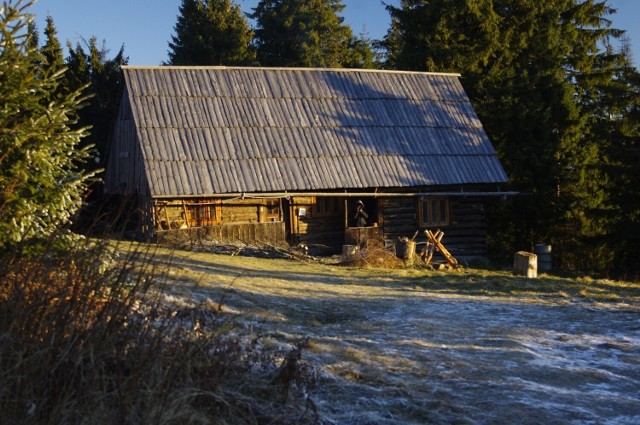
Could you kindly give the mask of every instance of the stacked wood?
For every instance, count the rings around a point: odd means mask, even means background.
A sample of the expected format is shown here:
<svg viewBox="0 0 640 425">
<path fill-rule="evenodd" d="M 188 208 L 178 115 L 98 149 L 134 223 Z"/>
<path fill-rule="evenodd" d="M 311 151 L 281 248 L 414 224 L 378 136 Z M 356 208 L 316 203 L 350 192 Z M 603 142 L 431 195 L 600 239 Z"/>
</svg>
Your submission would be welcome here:
<svg viewBox="0 0 640 425">
<path fill-rule="evenodd" d="M 522 276 L 526 276 L 528 278 L 537 278 L 537 255 L 535 254 L 523 251 L 515 252 L 514 259 L 514 274 Z"/>
<path fill-rule="evenodd" d="M 159 231 L 157 234 L 158 241 L 167 240 L 199 241 L 204 240 L 216 241 L 220 243 L 235 242 L 240 241 L 244 243 L 259 243 L 282 244 L 286 243 L 286 236 L 284 223 L 280 222 L 269 222 L 267 223 L 249 223 L 227 224 L 219 224 L 211 226 L 187 229 Z"/>
</svg>

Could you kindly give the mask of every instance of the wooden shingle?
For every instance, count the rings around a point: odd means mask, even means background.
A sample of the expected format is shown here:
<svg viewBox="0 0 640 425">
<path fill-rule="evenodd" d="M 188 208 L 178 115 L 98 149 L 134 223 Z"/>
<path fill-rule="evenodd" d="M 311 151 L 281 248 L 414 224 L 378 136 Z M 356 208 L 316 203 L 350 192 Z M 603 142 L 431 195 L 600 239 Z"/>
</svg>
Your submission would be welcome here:
<svg viewBox="0 0 640 425">
<path fill-rule="evenodd" d="M 129 182 L 128 191 L 158 196 L 185 196 L 248 192 L 265 192 L 412 187 L 496 183 L 506 182 L 507 177 L 486 134 L 465 93 L 456 74 L 333 69 L 190 67 L 143 67 L 125 66 L 123 70 L 126 89 L 122 108 L 129 106 L 135 132 L 117 130 L 129 125 L 122 111 L 114 135 L 129 140 L 114 140 L 114 150 L 140 144 L 143 164 L 112 164 L 109 168 L 125 174 L 115 176 L 107 172 L 107 187 L 113 189 L 120 182 Z M 126 174 L 143 167 L 146 180 L 136 183 Z M 119 161 L 118 152 L 112 152 L 111 161 Z"/>
</svg>

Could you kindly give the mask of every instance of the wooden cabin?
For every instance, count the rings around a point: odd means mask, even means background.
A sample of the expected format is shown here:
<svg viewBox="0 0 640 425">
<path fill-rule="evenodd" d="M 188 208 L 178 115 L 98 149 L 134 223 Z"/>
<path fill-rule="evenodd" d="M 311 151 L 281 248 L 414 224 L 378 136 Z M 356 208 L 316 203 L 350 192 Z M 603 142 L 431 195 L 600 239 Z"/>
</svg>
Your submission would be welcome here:
<svg viewBox="0 0 640 425">
<path fill-rule="evenodd" d="M 127 66 L 123 68 L 125 86 L 113 136 L 105 179 L 106 192 L 136 199 L 141 213 L 138 230 L 148 238 L 179 229 L 189 229 L 217 240 L 241 240 L 246 242 L 301 243 L 339 248 L 343 243 L 373 237 L 392 243 L 402 236 L 411 237 L 415 231 L 429 228 L 445 230 L 445 244 L 455 256 L 486 256 L 485 200 L 504 195 L 499 186 L 508 180 L 493 148 L 460 83 L 458 74 L 342 69 L 210 67 L 143 67 Z M 354 228 L 355 204 L 361 199 L 369 216 L 365 227 Z"/>
</svg>

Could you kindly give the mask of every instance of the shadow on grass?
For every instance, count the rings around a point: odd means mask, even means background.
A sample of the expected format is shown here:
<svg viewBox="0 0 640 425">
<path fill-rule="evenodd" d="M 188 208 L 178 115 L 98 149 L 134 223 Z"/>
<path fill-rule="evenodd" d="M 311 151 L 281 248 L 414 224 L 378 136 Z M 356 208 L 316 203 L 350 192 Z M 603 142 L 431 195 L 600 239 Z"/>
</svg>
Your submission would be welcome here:
<svg viewBox="0 0 640 425">
<path fill-rule="evenodd" d="M 445 295 L 467 296 L 536 298 L 547 300 L 593 302 L 607 302 L 637 304 L 640 300 L 640 284 L 581 278 L 573 279 L 545 273 L 535 280 L 516 276 L 509 272 L 477 269 L 463 269 L 459 271 L 437 272 L 417 269 L 393 270 L 373 269 L 307 264 L 292 260 L 257 259 L 250 257 L 232 257 L 209 254 L 160 250 L 154 254 L 153 264 L 179 269 L 174 276 L 176 283 L 183 277 L 186 284 L 199 282 L 214 287 L 222 277 L 225 282 L 244 277 L 259 281 L 275 279 L 299 286 L 302 281 L 312 295 L 319 298 L 339 296 L 352 298 L 347 288 L 354 286 L 366 288 L 373 291 L 369 296 L 373 299 L 385 298 L 389 296 L 375 293 L 376 288 L 382 291 L 411 292 L 417 289 Z M 330 282 L 332 288 L 322 288 Z"/>
</svg>

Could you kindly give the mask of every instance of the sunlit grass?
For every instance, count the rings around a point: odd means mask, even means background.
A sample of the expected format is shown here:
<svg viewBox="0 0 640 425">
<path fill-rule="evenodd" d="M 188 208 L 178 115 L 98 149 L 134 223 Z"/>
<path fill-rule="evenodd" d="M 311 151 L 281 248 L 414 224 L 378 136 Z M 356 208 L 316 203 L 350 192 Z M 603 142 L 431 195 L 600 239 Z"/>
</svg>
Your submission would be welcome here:
<svg viewBox="0 0 640 425">
<path fill-rule="evenodd" d="M 581 301 L 636 304 L 640 301 L 640 287 L 638 283 L 586 277 L 571 278 L 553 274 L 542 274 L 536 279 L 528 279 L 514 275 L 508 271 L 501 271 L 465 268 L 455 271 L 432 271 L 424 269 L 395 269 L 389 270 L 351 267 L 287 260 L 218 255 L 199 252 L 175 251 L 160 246 L 155 253 L 161 264 L 162 258 L 171 256 L 173 263 L 166 261 L 164 265 L 171 271 L 167 274 L 173 283 L 185 287 L 196 284 L 215 291 L 242 292 L 249 300 L 252 293 L 259 298 L 266 296 L 284 297 L 288 300 L 324 301 L 354 299 L 365 296 L 370 300 L 379 299 L 382 303 L 386 297 L 435 295 L 435 296 L 511 298 L 531 302 L 558 302 Z M 319 325 L 334 322 L 336 318 L 326 317 L 307 317 L 307 323 Z"/>
</svg>

